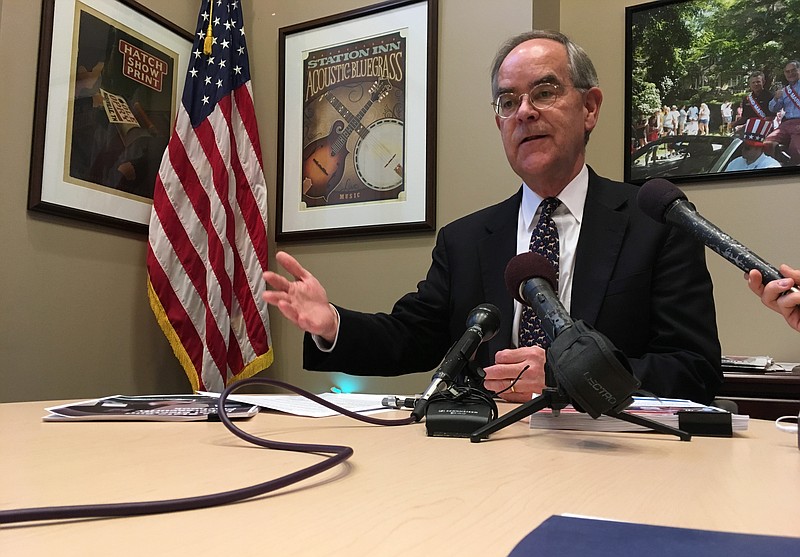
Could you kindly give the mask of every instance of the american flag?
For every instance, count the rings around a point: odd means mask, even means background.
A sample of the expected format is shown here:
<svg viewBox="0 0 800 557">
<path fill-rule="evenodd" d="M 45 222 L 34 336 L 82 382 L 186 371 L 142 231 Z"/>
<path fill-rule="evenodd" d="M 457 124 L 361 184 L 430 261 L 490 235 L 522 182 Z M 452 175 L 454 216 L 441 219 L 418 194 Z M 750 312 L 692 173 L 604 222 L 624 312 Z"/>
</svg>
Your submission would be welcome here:
<svg viewBox="0 0 800 557">
<path fill-rule="evenodd" d="M 203 0 L 176 124 L 161 163 L 155 187 L 149 230 L 149 247 L 147 256 L 148 294 L 152 310 L 195 390 L 221 391 L 232 381 L 252 376 L 272 364 L 273 354 L 267 309 L 259 298 L 263 286 L 262 273 L 267 267 L 267 196 L 250 79 L 248 54 L 240 4 L 233 0 Z"/>
</svg>

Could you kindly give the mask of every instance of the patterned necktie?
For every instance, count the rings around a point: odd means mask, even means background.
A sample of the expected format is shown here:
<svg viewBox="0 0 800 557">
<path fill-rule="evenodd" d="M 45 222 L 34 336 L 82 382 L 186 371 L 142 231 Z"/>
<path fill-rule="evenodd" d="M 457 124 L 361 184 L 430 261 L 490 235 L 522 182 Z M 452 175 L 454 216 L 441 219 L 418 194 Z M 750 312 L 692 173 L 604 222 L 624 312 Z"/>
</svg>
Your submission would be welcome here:
<svg viewBox="0 0 800 557">
<path fill-rule="evenodd" d="M 551 215 L 561 203 L 559 199 L 552 197 L 547 197 L 541 203 L 541 212 L 540 217 L 532 233 L 530 243 L 530 251 L 542 255 L 553 265 L 557 279 L 559 275 L 559 238 L 557 229 Z M 540 346 L 546 349 L 549 345 L 549 341 L 546 336 L 539 320 L 532 308 L 525 306 L 522 312 L 519 331 L 519 346 Z"/>
</svg>

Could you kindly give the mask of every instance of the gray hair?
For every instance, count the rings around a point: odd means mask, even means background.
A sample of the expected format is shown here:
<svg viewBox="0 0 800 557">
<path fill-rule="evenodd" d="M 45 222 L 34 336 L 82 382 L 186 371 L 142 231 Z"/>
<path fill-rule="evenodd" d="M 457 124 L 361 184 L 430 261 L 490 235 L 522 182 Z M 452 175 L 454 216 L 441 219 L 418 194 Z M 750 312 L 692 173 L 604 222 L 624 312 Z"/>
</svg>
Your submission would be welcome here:
<svg viewBox="0 0 800 557">
<path fill-rule="evenodd" d="M 496 96 L 497 88 L 497 75 L 504 60 L 517 46 L 527 41 L 535 39 L 546 39 L 555 41 L 563 45 L 567 52 L 567 63 L 572 85 L 577 89 L 586 90 L 599 85 L 596 70 L 589 56 L 584 50 L 565 35 L 559 32 L 546 30 L 533 30 L 511 37 L 502 45 L 495 56 L 491 69 L 492 97 Z"/>
</svg>

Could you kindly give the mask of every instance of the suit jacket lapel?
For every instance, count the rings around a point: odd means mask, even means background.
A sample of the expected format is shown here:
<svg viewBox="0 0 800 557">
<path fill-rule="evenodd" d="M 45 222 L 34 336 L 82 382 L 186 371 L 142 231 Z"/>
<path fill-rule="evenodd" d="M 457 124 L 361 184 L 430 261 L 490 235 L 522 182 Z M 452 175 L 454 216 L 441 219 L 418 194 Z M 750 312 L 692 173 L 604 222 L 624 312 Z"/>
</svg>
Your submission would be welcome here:
<svg viewBox="0 0 800 557">
<path fill-rule="evenodd" d="M 629 219 L 627 197 L 611 182 L 598 176 L 590 169 L 589 185 L 580 235 L 576 251 L 575 273 L 572 286 L 571 315 L 576 319 L 581 319 L 591 324 L 595 322 L 607 289 L 609 281 L 617 261 Z"/>
<path fill-rule="evenodd" d="M 487 343 L 487 348 L 492 355 L 497 351 L 511 346 L 512 323 L 514 311 L 513 300 L 507 291 L 504 279 L 504 272 L 509 260 L 516 254 L 516 233 L 521 194 L 521 188 L 515 195 L 498 205 L 495 211 L 485 221 L 486 235 L 479 243 L 478 248 L 481 279 L 486 301 L 497 306 L 503 317 L 498 334 Z"/>
</svg>

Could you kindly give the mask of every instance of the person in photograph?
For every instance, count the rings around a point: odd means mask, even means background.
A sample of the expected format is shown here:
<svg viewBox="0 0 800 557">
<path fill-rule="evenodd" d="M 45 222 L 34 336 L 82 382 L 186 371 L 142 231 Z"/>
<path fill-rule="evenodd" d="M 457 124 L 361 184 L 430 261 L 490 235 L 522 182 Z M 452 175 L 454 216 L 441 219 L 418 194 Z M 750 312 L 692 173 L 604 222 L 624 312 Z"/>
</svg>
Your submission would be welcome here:
<svg viewBox="0 0 800 557">
<path fill-rule="evenodd" d="M 677 111 L 672 111 L 669 107 L 665 105 L 662 110 L 663 121 L 662 124 L 662 136 L 672 136 L 675 132 L 675 128 L 677 124 Z"/>
<path fill-rule="evenodd" d="M 790 60 L 784 65 L 784 75 L 788 83 L 785 87 L 776 90 L 772 99 L 769 104 L 769 109 L 776 114 L 783 110 L 783 115 L 778 126 L 766 139 L 766 152 L 773 156 L 778 145 L 784 145 L 788 154 L 792 160 L 792 164 L 800 164 L 800 61 Z"/>
<path fill-rule="evenodd" d="M 661 112 L 657 110 L 649 117 L 647 125 L 647 139 L 648 143 L 655 141 L 659 138 L 660 126 L 660 120 Z"/>
<path fill-rule="evenodd" d="M 772 93 L 765 88 L 765 78 L 764 73 L 759 70 L 750 74 L 748 81 L 749 93 L 743 97 L 738 110 L 739 115 L 732 125 L 735 132 L 740 132 L 746 121 L 752 118 L 759 118 L 771 121 L 774 117 L 774 112 L 768 107 L 773 97 Z"/>
<path fill-rule="evenodd" d="M 686 131 L 687 135 L 698 135 L 698 120 L 699 110 L 696 105 L 693 104 L 688 107 L 687 112 L 687 118 Z"/>
<path fill-rule="evenodd" d="M 710 110 L 706 103 L 701 103 L 699 108 L 698 115 L 698 135 L 707 135 L 709 132 Z"/>
<path fill-rule="evenodd" d="M 732 102 L 725 100 L 721 105 L 720 110 L 721 118 L 722 122 L 720 128 L 720 135 L 730 135 L 732 129 L 731 125 L 733 120 L 733 115 Z"/>
<path fill-rule="evenodd" d="M 777 160 L 764 153 L 764 138 L 772 131 L 772 124 L 769 120 L 765 120 L 758 118 L 750 118 L 744 125 L 742 134 L 743 140 L 743 148 L 742 155 L 731 161 L 725 169 L 726 172 L 735 171 L 753 170 L 780 167 L 781 165 Z"/>
<path fill-rule="evenodd" d="M 633 134 L 632 151 L 644 147 L 647 143 L 647 137 L 648 119 L 644 116 L 640 116 L 633 127 L 632 132 Z"/>
<path fill-rule="evenodd" d="M 677 134 L 679 133 L 680 117 L 680 113 L 676 105 L 672 105 L 670 111 L 669 116 L 672 121 L 673 125 L 673 135 Z"/>
<path fill-rule="evenodd" d="M 677 131 L 678 135 L 683 135 L 686 131 L 687 114 L 686 105 L 681 105 L 678 116 L 678 129 Z"/>
</svg>

